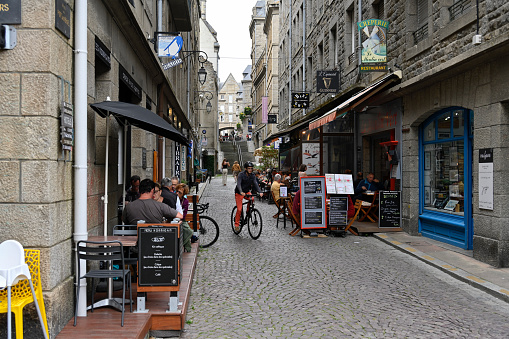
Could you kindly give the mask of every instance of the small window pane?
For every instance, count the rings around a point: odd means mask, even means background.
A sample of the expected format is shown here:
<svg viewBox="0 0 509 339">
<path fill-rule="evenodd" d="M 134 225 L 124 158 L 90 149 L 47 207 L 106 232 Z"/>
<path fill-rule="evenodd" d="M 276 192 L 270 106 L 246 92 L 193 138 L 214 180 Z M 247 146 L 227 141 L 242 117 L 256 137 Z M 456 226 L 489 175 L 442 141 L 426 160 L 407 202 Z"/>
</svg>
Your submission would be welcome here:
<svg viewBox="0 0 509 339">
<path fill-rule="evenodd" d="M 454 137 L 460 137 L 464 135 L 464 120 L 463 111 L 459 110 L 452 112 L 453 116 L 452 117 L 453 129 Z"/>
<path fill-rule="evenodd" d="M 432 121 L 424 130 L 424 137 L 423 135 L 424 141 L 431 141 L 435 140 L 435 125 L 436 121 Z"/>
<path fill-rule="evenodd" d="M 441 116 L 437 119 L 438 135 L 437 134 L 438 139 L 447 139 L 451 137 L 450 133 L 451 131 L 451 114 L 452 113 L 448 112 Z"/>
</svg>

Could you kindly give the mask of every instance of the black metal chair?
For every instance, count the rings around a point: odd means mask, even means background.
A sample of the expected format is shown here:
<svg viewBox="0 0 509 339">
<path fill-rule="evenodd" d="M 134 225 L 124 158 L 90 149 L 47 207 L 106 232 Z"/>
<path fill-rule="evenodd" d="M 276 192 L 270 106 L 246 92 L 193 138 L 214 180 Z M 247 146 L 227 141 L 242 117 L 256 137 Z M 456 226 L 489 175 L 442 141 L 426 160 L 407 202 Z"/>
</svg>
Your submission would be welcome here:
<svg viewBox="0 0 509 339">
<path fill-rule="evenodd" d="M 123 246 L 120 241 L 106 241 L 102 242 L 84 241 L 77 242 L 77 265 L 78 285 L 76 291 L 76 302 L 74 320 L 74 327 L 77 323 L 77 313 L 79 298 L 80 282 L 82 278 L 92 278 L 92 302 L 91 311 L 93 312 L 95 289 L 94 283 L 96 278 L 101 279 L 120 278 L 122 281 L 122 307 L 121 326 L 124 327 L 125 294 L 127 285 L 129 287 L 130 295 L 129 300 L 132 300 L 132 292 L 130 280 L 131 275 L 129 269 L 125 269 Z M 83 275 L 79 276 L 82 259 L 88 262 L 107 262 L 106 269 L 91 269 Z M 114 261 L 120 261 L 121 265 L 118 270 L 111 269 Z M 130 310 L 132 313 L 132 304 L 130 301 Z"/>
<path fill-rule="evenodd" d="M 134 275 L 136 278 L 137 266 L 138 258 L 137 247 L 130 247 L 124 249 L 124 261 L 126 265 L 131 265 L 133 268 Z M 137 236 L 137 225 L 113 225 L 113 236 Z"/>
</svg>

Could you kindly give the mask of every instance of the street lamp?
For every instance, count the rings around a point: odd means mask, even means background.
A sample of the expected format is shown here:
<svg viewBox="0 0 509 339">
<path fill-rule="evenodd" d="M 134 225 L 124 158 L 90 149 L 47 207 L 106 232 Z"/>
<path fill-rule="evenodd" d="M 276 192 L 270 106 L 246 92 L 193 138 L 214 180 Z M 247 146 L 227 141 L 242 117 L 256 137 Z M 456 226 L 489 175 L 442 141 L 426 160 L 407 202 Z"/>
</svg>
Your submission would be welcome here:
<svg viewBox="0 0 509 339">
<path fill-rule="evenodd" d="M 205 69 L 202 65 L 198 72 L 198 80 L 201 85 L 204 85 L 205 81 L 206 81 L 207 73 Z"/>
<path fill-rule="evenodd" d="M 205 93 L 205 97 L 208 101 L 206 105 L 206 109 L 207 113 L 210 113 L 212 109 L 212 105 L 210 101 L 213 97 L 213 93 L 209 91 L 194 91 L 197 93 Z"/>
</svg>

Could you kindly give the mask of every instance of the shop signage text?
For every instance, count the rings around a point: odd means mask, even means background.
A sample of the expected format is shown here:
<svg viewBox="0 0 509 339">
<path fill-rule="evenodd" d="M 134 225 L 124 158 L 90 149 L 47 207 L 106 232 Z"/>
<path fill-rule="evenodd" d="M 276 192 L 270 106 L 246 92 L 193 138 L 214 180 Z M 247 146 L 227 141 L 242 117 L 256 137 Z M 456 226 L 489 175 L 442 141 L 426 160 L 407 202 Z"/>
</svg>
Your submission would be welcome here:
<svg viewBox="0 0 509 339">
<path fill-rule="evenodd" d="M 133 94 L 135 94 L 137 98 L 141 100 L 142 96 L 141 95 L 141 88 L 136 82 L 130 75 L 122 65 L 119 65 L 119 76 L 121 81 L 131 90 Z"/>
<path fill-rule="evenodd" d="M 63 0 L 56 0 L 55 7 L 55 28 L 65 35 L 69 40 L 71 31 L 70 23 L 71 17 L 71 13 L 69 4 Z"/>
<path fill-rule="evenodd" d="M 4 0 L 0 2 L 0 23 L 5 24 L 22 24 L 21 17 L 21 0 Z"/>
<path fill-rule="evenodd" d="M 357 23 L 359 32 L 365 39 L 362 43 L 361 59 L 360 72 L 383 72 L 387 71 L 387 55 L 386 51 L 387 33 L 389 22 L 387 21 L 376 19 L 369 19 Z"/>
<path fill-rule="evenodd" d="M 109 49 L 104 45 L 100 39 L 96 36 L 95 39 L 95 54 L 97 58 L 105 64 L 108 68 L 109 69 L 111 69 L 111 58 Z"/>
<path fill-rule="evenodd" d="M 340 71 L 317 71 L 317 93 L 338 93 L 339 89 L 340 77 Z"/>
<path fill-rule="evenodd" d="M 275 114 L 269 114 L 268 117 L 268 124 L 277 124 L 277 115 Z"/>
<path fill-rule="evenodd" d="M 479 209 L 494 210 L 493 191 L 493 148 L 487 148 L 485 149 L 480 149 L 479 152 Z"/>
<path fill-rule="evenodd" d="M 308 108 L 309 106 L 309 93 L 299 92 L 295 92 L 293 93 L 292 94 L 292 108 Z"/>
</svg>

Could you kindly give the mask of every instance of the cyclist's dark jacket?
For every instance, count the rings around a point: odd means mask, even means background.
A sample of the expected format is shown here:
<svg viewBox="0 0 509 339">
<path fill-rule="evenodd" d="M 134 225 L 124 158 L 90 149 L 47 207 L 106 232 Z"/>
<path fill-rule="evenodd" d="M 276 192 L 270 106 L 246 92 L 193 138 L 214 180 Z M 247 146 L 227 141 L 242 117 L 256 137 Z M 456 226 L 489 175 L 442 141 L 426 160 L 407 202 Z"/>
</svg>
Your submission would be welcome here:
<svg viewBox="0 0 509 339">
<path fill-rule="evenodd" d="M 235 188 L 235 193 L 237 194 L 241 194 L 241 192 L 247 193 L 249 192 L 253 189 L 255 191 L 260 193 L 261 191 L 259 187 L 257 182 L 256 177 L 252 172 L 249 176 L 245 170 L 238 175 L 238 179 L 237 184 Z"/>
</svg>

